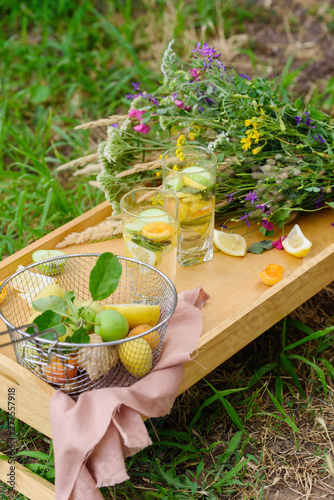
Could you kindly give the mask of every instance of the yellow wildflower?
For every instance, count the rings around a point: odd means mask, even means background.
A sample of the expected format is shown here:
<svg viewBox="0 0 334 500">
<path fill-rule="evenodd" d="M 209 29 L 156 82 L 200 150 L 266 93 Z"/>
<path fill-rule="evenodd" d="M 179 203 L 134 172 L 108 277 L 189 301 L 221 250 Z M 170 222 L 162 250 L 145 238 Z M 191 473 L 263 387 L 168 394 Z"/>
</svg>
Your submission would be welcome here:
<svg viewBox="0 0 334 500">
<path fill-rule="evenodd" d="M 250 119 L 246 119 L 244 122 L 246 127 L 250 126 L 251 124 L 251 120 Z"/>
<path fill-rule="evenodd" d="M 258 154 L 261 150 L 262 148 L 263 147 L 258 147 L 254 149 L 253 148 L 252 152 L 254 155 Z"/>
<path fill-rule="evenodd" d="M 242 147 L 242 149 L 246 150 L 247 151 L 251 146 L 251 139 L 248 135 L 248 137 L 245 137 L 241 138 L 240 142 L 243 143 L 244 143 Z"/>
<path fill-rule="evenodd" d="M 195 134 L 192 132 L 190 132 L 187 137 L 188 137 L 189 140 L 195 140 Z"/>
<path fill-rule="evenodd" d="M 155 173 L 156 177 L 161 177 L 161 175 L 162 175 L 160 171 L 158 171 Z"/>
<path fill-rule="evenodd" d="M 256 120 L 254 120 L 252 124 L 254 129 L 256 129 L 258 126 L 258 124 Z"/>
<path fill-rule="evenodd" d="M 176 164 L 172 167 L 174 171 L 178 171 L 179 169 L 177 165 L 178 164 Z"/>
<path fill-rule="evenodd" d="M 182 134 L 181 134 L 178 139 L 177 142 L 177 146 L 182 146 L 184 143 L 186 139 L 184 135 Z"/>
<path fill-rule="evenodd" d="M 254 129 L 251 134 L 250 137 L 251 138 L 255 140 L 255 143 L 258 143 L 260 137 L 259 133 L 257 129 Z"/>
</svg>

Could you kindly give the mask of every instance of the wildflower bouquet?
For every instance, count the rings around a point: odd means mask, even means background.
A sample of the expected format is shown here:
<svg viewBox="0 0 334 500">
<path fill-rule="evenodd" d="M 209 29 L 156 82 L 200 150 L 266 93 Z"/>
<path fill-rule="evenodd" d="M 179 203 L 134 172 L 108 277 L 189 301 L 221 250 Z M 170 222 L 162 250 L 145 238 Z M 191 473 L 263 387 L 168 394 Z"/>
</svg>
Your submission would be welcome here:
<svg viewBox="0 0 334 500">
<path fill-rule="evenodd" d="M 218 158 L 218 169 L 216 203 L 216 215 L 218 219 L 249 225 L 251 219 L 257 220 L 264 235 L 270 235 L 275 223 L 282 225 L 299 211 L 315 211 L 327 206 L 334 208 L 332 189 L 334 178 L 333 164 L 334 126 L 333 120 L 317 109 L 310 107 L 304 108 L 301 98 L 292 102 L 280 89 L 279 80 L 252 79 L 247 75 L 228 70 L 220 60 L 220 55 L 205 43 L 196 45 L 186 62 L 181 61 L 174 51 L 172 40 L 164 54 L 161 68 L 163 75 L 162 83 L 153 94 L 141 91 L 139 83 L 133 83 L 133 93 L 126 96 L 131 102 L 128 115 L 108 128 L 108 139 L 100 145 L 98 151 L 102 169 L 97 179 L 109 202 L 115 206 L 121 194 L 132 188 L 134 184 L 149 182 L 155 185 L 159 184 L 160 169 L 159 156 L 169 148 L 189 144 L 203 146 L 216 153 Z"/>
</svg>

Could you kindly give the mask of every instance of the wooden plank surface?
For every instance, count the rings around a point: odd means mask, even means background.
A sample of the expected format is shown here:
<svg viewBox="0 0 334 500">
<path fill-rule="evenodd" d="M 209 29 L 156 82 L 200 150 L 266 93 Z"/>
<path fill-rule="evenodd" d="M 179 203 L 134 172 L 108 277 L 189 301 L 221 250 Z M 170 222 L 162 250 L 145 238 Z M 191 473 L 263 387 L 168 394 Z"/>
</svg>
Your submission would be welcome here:
<svg viewBox="0 0 334 500">
<path fill-rule="evenodd" d="M 260 255 L 247 254 L 242 258 L 235 258 L 215 251 L 213 261 L 188 268 L 177 267 L 176 286 L 178 293 L 201 285 L 211 297 L 203 309 L 203 331 L 192 360 L 185 365 L 183 378 L 179 392 L 181 393 L 292 311 L 334 280 L 334 229 L 331 225 L 334 220 L 331 209 L 297 219 L 305 234 L 314 243 L 307 257 L 299 259 L 289 255 L 284 251 L 272 250 Z M 17 417 L 51 438 L 49 418 L 49 401 L 55 389 L 16 363 L 12 347 L 8 347 L 0 350 L 0 405 L 3 410 L 7 408 L 8 387 L 16 387 Z M 106 202 L 48 235 L 0 263 L 0 279 L 4 279 L 16 271 L 18 265 L 28 265 L 31 261 L 31 254 L 38 248 L 51 249 L 68 234 L 74 231 L 78 232 L 101 221 L 110 214 L 110 206 Z M 64 249 L 67 254 L 110 251 L 118 255 L 124 255 L 122 238 L 95 243 L 71 246 Z M 29 493 L 19 490 L 33 500 L 39 498 L 54 499 L 52 486 L 41 484 L 38 476 L 30 477 L 30 471 L 21 470 L 23 483 L 27 477 L 32 485 Z M 273 287 L 265 286 L 259 279 L 259 274 L 270 262 L 284 266 L 284 279 Z M 256 231 L 245 235 L 248 245 L 263 238 L 260 232 Z M 5 465 L 0 463 L 0 479 L 4 477 Z M 293 223 L 286 227 L 285 234 L 292 228 Z M 281 234 L 277 231 L 273 238 L 278 238 Z M 1 343 L 6 340 L 2 336 Z"/>
<path fill-rule="evenodd" d="M 183 379 L 180 389 L 180 393 L 195 383 L 286 315 L 334 280 L 334 229 L 330 224 L 334 220 L 331 209 L 311 215 L 300 217 L 298 221 L 307 237 L 312 241 L 313 245 L 308 255 L 302 259 L 291 256 L 285 252 L 274 249 L 260 255 L 248 254 L 241 258 L 231 257 L 220 252 L 215 252 L 213 261 L 192 267 L 182 268 L 177 265 L 176 287 L 178 292 L 201 286 L 211 297 L 203 309 L 203 330 L 194 359 L 185 366 Z M 16 363 L 12 347 L 0 352 L 0 375 L 15 383 L 21 387 L 22 397 L 32 384 L 38 389 L 29 393 L 30 406 L 40 408 L 38 420 L 23 404 L 19 418 L 28 423 L 50 437 L 50 429 L 45 423 L 48 419 L 48 403 L 54 389 Z M 2 279 L 14 272 L 19 264 L 27 264 L 31 262 L 31 253 L 37 248 L 51 248 L 72 230 L 79 231 L 106 218 L 107 207 L 103 204 L 72 223 L 66 225 L 47 236 L 36 242 L 1 263 Z M 95 243 L 70 246 L 64 249 L 67 254 L 110 251 L 118 255 L 124 255 L 123 242 L 121 238 Z M 270 263 L 281 264 L 284 268 L 284 279 L 273 287 L 268 287 L 259 280 L 259 272 Z M 257 230 L 247 236 L 248 245 L 263 238 Z M 6 400 L 7 383 L 0 384 L 0 405 Z M 287 227 L 286 232 L 292 227 Z"/>
<path fill-rule="evenodd" d="M 0 460 L 0 480 L 6 485 L 8 479 L 8 475 L 14 471 L 9 467 L 15 467 L 14 473 L 15 481 L 15 490 L 21 493 L 31 500 L 55 500 L 55 487 L 49 482 L 18 463 L 12 464 L 5 460 Z"/>
</svg>

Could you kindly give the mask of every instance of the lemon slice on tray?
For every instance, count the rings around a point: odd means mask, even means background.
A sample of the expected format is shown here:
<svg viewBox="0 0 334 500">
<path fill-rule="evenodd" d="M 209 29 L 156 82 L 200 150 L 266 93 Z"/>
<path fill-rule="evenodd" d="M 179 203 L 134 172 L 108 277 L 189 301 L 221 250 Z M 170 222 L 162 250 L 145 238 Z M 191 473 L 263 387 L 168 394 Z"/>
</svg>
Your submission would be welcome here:
<svg viewBox="0 0 334 500">
<path fill-rule="evenodd" d="M 128 256 L 135 259 L 150 265 L 154 267 L 157 263 L 158 259 L 157 257 L 158 257 L 156 253 L 136 244 L 131 241 L 127 241 L 129 242 L 126 242 L 126 247 L 128 251 Z"/>
<path fill-rule="evenodd" d="M 308 240 L 304 235 L 299 225 L 296 223 L 287 236 L 283 241 L 282 239 L 282 245 L 286 252 L 294 256 L 299 257 L 303 257 L 307 255 L 312 245 L 311 241 Z"/>
<path fill-rule="evenodd" d="M 245 238 L 241 236 L 236 234 L 227 233 L 214 229 L 214 243 L 218 249 L 225 253 L 229 255 L 236 256 L 245 256 L 247 249 L 247 244 Z"/>
</svg>

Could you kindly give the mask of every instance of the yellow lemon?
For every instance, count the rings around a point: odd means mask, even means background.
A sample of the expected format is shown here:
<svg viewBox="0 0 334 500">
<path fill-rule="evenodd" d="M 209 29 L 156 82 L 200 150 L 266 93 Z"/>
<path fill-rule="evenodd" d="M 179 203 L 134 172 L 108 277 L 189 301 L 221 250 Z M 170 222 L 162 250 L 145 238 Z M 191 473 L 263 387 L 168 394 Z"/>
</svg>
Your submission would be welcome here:
<svg viewBox="0 0 334 500">
<path fill-rule="evenodd" d="M 0 304 L 4 301 L 7 295 L 6 288 L 3 288 L 1 292 L 0 293 Z M 0 282 L 0 287 L 2 284 L 2 282 Z"/>
<path fill-rule="evenodd" d="M 153 350 L 158 347 L 159 347 L 161 340 L 159 333 L 157 330 L 155 330 L 142 337 L 149 344 L 152 350 Z M 128 332 L 128 337 L 133 336 L 135 336 L 145 332 L 146 331 L 151 329 L 151 325 L 146 324 L 142 324 L 137 326 L 130 330 L 129 334 Z"/>
<path fill-rule="evenodd" d="M 225 253 L 229 255 L 236 256 L 245 256 L 247 249 L 247 244 L 245 238 L 239 235 L 235 234 L 226 233 L 215 229 L 214 232 L 214 243 L 218 249 Z"/>
<path fill-rule="evenodd" d="M 308 254 L 312 244 L 304 235 L 299 225 L 296 223 L 287 236 L 283 241 L 282 239 L 282 245 L 285 250 L 290 254 L 297 257 L 303 257 Z"/>
<path fill-rule="evenodd" d="M 125 245 L 125 250 L 126 256 L 140 261 L 153 266 L 157 265 L 158 261 L 158 256 L 156 253 L 136 244 L 131 241 L 127 241 Z"/>
<path fill-rule="evenodd" d="M 128 321 L 130 330 L 135 327 L 142 324 L 147 324 L 153 327 L 158 323 L 160 315 L 160 305 L 140 304 L 106 304 L 103 309 L 112 309 L 117 311 L 125 317 Z"/>
<path fill-rule="evenodd" d="M 121 344 L 119 348 L 119 357 L 122 363 L 128 372 L 132 375 L 137 378 L 141 378 L 148 374 L 152 368 L 152 351 L 150 345 L 142 338 L 138 338 Z"/>
</svg>

